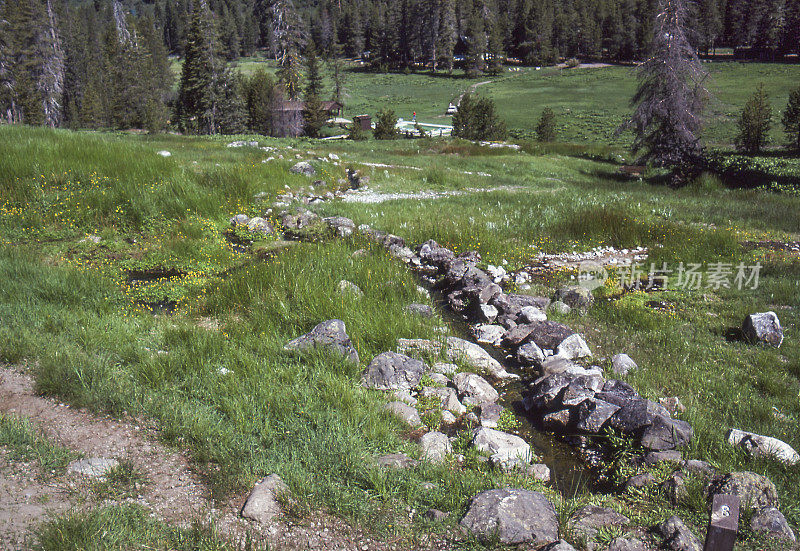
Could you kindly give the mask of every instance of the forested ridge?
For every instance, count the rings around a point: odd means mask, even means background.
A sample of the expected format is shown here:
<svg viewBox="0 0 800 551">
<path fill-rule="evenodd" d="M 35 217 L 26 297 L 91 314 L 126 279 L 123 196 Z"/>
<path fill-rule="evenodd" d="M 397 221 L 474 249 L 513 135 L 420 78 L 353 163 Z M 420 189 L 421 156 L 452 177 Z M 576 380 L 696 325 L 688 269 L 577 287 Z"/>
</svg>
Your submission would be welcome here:
<svg viewBox="0 0 800 551">
<path fill-rule="evenodd" d="M 468 76 L 499 72 L 505 61 L 529 65 L 543 65 L 570 58 L 626 62 L 645 59 L 658 3 L 654 0 L 327 0 L 322 2 L 281 0 L 93 0 L 0 0 L 0 112 L 4 121 L 76 127 L 160 128 L 180 110 L 169 55 L 183 57 L 192 46 L 191 28 L 200 13 L 203 45 L 195 49 L 209 60 L 221 60 L 212 78 L 216 97 L 234 104 L 235 74 L 222 75 L 224 63 L 260 51 L 282 62 L 282 83 L 297 86 L 301 60 L 310 45 L 326 59 L 360 58 L 368 69 L 379 71 L 410 70 L 452 71 L 455 65 L 464 68 Z M 690 5 L 691 44 L 701 53 L 732 46 L 760 60 L 776 60 L 797 52 L 800 41 L 800 0 L 699 0 Z M 289 86 L 288 99 L 297 97 Z"/>
</svg>

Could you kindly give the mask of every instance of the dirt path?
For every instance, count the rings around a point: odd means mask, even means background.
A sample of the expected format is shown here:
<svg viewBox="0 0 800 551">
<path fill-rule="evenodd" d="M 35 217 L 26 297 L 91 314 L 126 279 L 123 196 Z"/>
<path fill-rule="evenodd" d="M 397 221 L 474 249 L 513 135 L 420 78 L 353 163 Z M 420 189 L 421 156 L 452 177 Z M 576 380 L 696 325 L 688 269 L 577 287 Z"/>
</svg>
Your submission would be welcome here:
<svg viewBox="0 0 800 551">
<path fill-rule="evenodd" d="M 49 440 L 90 457 L 124 459 L 133 463 L 145 479 L 139 495 L 126 499 L 145 506 L 158 517 L 174 525 L 186 526 L 198 519 L 208 519 L 212 514 L 219 532 L 235 545 L 244 542 L 248 533 L 255 541 L 264 541 L 276 549 L 329 551 L 338 550 L 371 551 L 405 549 L 407 544 L 373 539 L 368 530 L 352 526 L 338 518 L 315 510 L 303 518 L 279 517 L 267 527 L 242 520 L 238 514 L 247 494 L 233 496 L 222 504 L 209 500 L 210 491 L 190 468 L 187 458 L 158 442 L 155 430 L 139 426 L 136 422 L 94 415 L 35 394 L 32 377 L 19 368 L 0 365 L 0 412 L 26 418 L 38 427 Z M 75 473 L 57 476 L 42 472 L 38 464 L 9 459 L 7 450 L 0 446 L 0 551 L 28 550 L 32 543 L 32 530 L 48 519 L 99 504 L 86 479 Z M 444 549 L 447 545 L 439 538 L 428 538 L 413 545 L 418 549 Z"/>
<path fill-rule="evenodd" d="M 158 517 L 176 524 L 183 524 L 197 517 L 207 504 L 208 489 L 189 468 L 187 459 L 182 455 L 168 449 L 157 441 L 151 432 L 141 427 L 111 418 L 100 417 L 83 412 L 35 394 L 32 377 L 18 370 L 0 367 L 0 412 L 27 418 L 42 430 L 45 436 L 57 443 L 90 457 L 124 459 L 132 462 L 145 481 L 136 501 L 152 510 Z M 7 549 L 13 541 L 21 541 L 32 525 L 42 521 L 48 514 L 66 511 L 86 499 L 80 499 L 80 475 L 68 475 L 40 483 L 30 476 L 31 471 L 23 464 L 8 462 L 0 455 L 0 548 Z"/>
</svg>

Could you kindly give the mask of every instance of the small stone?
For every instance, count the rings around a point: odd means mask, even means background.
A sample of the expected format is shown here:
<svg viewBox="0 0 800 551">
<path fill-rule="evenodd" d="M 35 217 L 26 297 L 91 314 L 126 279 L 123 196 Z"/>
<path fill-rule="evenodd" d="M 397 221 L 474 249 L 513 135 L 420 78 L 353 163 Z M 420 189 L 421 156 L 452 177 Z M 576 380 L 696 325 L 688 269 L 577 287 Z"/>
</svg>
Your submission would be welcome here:
<svg viewBox="0 0 800 551">
<path fill-rule="evenodd" d="M 640 489 L 655 485 L 657 481 L 655 477 L 652 473 L 643 473 L 645 474 L 635 475 L 631 477 L 626 481 L 625 486 L 625 490 Z"/>
<path fill-rule="evenodd" d="M 482 344 L 488 344 L 494 346 L 499 346 L 500 343 L 506 330 L 502 326 L 496 325 L 485 325 L 481 324 L 474 327 L 473 330 L 473 335 L 478 342 Z"/>
<path fill-rule="evenodd" d="M 422 450 L 422 457 L 431 462 L 442 462 L 448 454 L 452 453 L 452 446 L 447 436 L 440 432 L 431 431 L 421 437 L 420 442 Z"/>
<path fill-rule="evenodd" d="M 647 545 L 639 539 L 633 538 L 617 538 L 611 542 L 608 551 L 648 551 L 649 549 Z"/>
<path fill-rule="evenodd" d="M 474 398 L 478 404 L 486 402 L 495 402 L 499 401 L 499 394 L 484 378 L 474 373 L 462 372 L 454 374 L 453 382 L 462 400 L 466 397 Z"/>
<path fill-rule="evenodd" d="M 765 532 L 770 536 L 796 541 L 795 534 L 782 513 L 776 507 L 765 507 L 755 512 L 750 523 L 751 529 L 756 532 Z"/>
<path fill-rule="evenodd" d="M 594 298 L 590 290 L 581 286 L 566 286 L 559 289 L 556 293 L 554 299 L 565 303 L 572 308 L 588 308 L 593 304 Z"/>
<path fill-rule="evenodd" d="M 303 161 L 297 163 L 292 167 L 290 168 L 290 172 L 298 174 L 303 174 L 307 176 L 312 176 L 316 174 L 316 171 L 310 163 Z"/>
<path fill-rule="evenodd" d="M 577 536 L 586 540 L 589 545 L 586 549 L 595 549 L 596 547 L 592 540 L 601 528 L 615 526 L 627 526 L 630 522 L 629 518 L 609 508 L 592 505 L 588 505 L 583 507 L 571 515 L 569 522 L 573 531 Z"/>
<path fill-rule="evenodd" d="M 438 373 L 445 375 L 452 375 L 458 371 L 458 366 L 455 364 L 443 362 L 435 362 L 432 366 L 432 371 Z"/>
<path fill-rule="evenodd" d="M 615 374 L 620 375 L 625 375 L 631 371 L 636 370 L 638 366 L 627 354 L 621 353 L 623 354 L 617 354 L 612 357 L 612 369 Z"/>
<path fill-rule="evenodd" d="M 743 507 L 763 508 L 768 507 L 779 507 L 779 502 L 776 487 L 770 480 L 763 476 L 752 472 L 732 472 L 711 481 L 707 493 L 710 501 L 715 494 L 725 494 L 739 496 Z"/>
<path fill-rule="evenodd" d="M 490 324 L 494 323 L 498 316 L 498 309 L 494 306 L 487 304 L 481 304 L 479 307 L 479 313 L 478 317 L 481 322 L 485 323 Z"/>
<path fill-rule="evenodd" d="M 248 519 L 256 521 L 262 524 L 267 524 L 275 517 L 281 514 L 281 508 L 279 500 L 280 495 L 286 493 L 289 489 L 277 474 L 271 474 L 260 481 L 254 488 L 248 497 L 241 511 L 241 516 Z"/>
<path fill-rule="evenodd" d="M 566 541 L 562 539 L 557 542 L 552 543 L 542 548 L 540 551 L 575 551 L 575 548 Z"/>
<path fill-rule="evenodd" d="M 284 349 L 288 351 L 308 351 L 316 349 L 322 349 L 331 351 L 342 355 L 349 360 L 356 364 L 360 363 L 359 356 L 346 332 L 346 328 L 343 321 L 334 319 L 323 322 L 314 327 L 312 331 L 291 341 L 284 346 Z"/>
<path fill-rule="evenodd" d="M 530 463 L 531 455 L 530 445 L 521 438 L 517 436 L 488 428 L 482 427 L 475 430 L 473 435 L 472 445 L 479 451 L 488 453 L 492 462 L 498 464 L 520 460 Z"/>
<path fill-rule="evenodd" d="M 391 352 L 384 352 L 373 359 L 362 375 L 362 385 L 369 388 L 373 388 L 381 390 L 410 389 L 418 385 L 425 370 L 425 364 L 421 361 L 402 354 Z"/>
<path fill-rule="evenodd" d="M 112 459 L 97 457 L 92 457 L 73 461 L 67 466 L 67 474 L 76 474 L 95 478 L 99 478 L 104 476 L 111 470 L 117 467 L 119 463 L 116 459 Z"/>
<path fill-rule="evenodd" d="M 523 365 L 528 366 L 540 364 L 544 361 L 545 357 L 543 352 L 534 342 L 528 342 L 519 347 L 517 351 L 517 360 Z"/>
</svg>

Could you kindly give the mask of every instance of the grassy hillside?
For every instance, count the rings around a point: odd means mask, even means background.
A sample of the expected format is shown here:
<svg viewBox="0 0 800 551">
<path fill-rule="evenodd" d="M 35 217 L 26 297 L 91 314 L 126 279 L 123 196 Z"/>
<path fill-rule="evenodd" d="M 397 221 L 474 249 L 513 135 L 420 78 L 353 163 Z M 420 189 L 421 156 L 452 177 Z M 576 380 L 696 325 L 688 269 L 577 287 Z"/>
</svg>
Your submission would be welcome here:
<svg viewBox="0 0 800 551">
<path fill-rule="evenodd" d="M 708 179 L 679 191 L 618 178 L 613 164 L 565 156 L 483 148 L 464 143 L 435 140 L 349 143 L 255 138 L 273 151 L 225 146 L 234 139 L 82 133 L 0 126 L 0 360 L 32 368 L 40 391 L 80 406 L 119 415 L 126 412 L 154 419 L 165 439 L 186 448 L 219 497 L 241 494 L 263 475 L 277 471 L 303 504 L 298 513 L 318 506 L 410 545 L 416 534 L 453 527 L 476 491 L 501 485 L 542 489 L 540 482 L 490 469 L 466 448 L 466 433 L 455 446 L 467 454 L 466 464 L 427 465 L 407 472 L 370 469 L 371 458 L 386 452 L 416 452 L 406 428 L 382 409 L 387 397 L 360 388 L 359 372 L 378 352 L 393 349 L 397 337 L 433 338 L 445 320 L 417 318 L 403 309 L 409 302 L 428 302 L 405 267 L 384 252 L 357 239 L 287 245 L 275 239 L 254 243 L 253 249 L 285 250 L 267 261 L 230 245 L 224 233 L 233 214 L 276 216 L 266 210 L 280 192 L 309 187 L 308 178 L 287 172 L 299 157 L 311 161 L 330 190 L 348 167 L 363 169 L 375 193 L 433 191 L 443 195 L 435 199 L 400 199 L 371 204 L 327 203 L 312 207 L 322 214 L 341 214 L 419 243 L 432 238 L 458 251 L 477 249 L 487 263 L 505 263 L 509 270 L 525 266 L 538 252 L 584 251 L 596 246 L 649 247 L 654 263 L 762 263 L 758 289 L 698 289 L 625 294 L 599 303 L 585 317 L 575 313 L 559 318 L 583 332 L 598 359 L 626 351 L 642 368 L 626 378 L 647 397 L 679 396 L 697 433 L 687 456 L 710 460 L 724 470 L 752 470 L 768 475 L 780 489 L 781 509 L 795 527 L 800 523 L 800 470 L 766 460 L 751 462 L 724 443 L 725 429 L 735 427 L 778 437 L 800 449 L 800 347 L 798 343 L 800 260 L 796 253 L 743 248 L 740 241 L 800 240 L 800 197 L 725 189 Z M 707 521 L 698 492 L 674 508 L 661 493 L 562 496 L 547 488 L 563 516 L 580 502 L 608 503 L 644 527 L 677 511 L 698 527 Z M 330 317 L 344 320 L 363 362 L 357 367 L 320 355 L 297 357 L 282 350 L 284 343 Z M 779 313 L 787 338 L 780 350 L 752 347 L 729 337 L 747 313 L 772 309 Z M 443 524 L 432 524 L 406 511 L 434 507 L 454 514 Z M 537 282 L 530 293 L 548 293 L 575 273 L 561 272 Z M 344 279 L 357 283 L 366 293 L 362 299 L 341 295 L 336 285 Z M 545 79 L 589 79 L 602 74 L 600 69 Z M 173 315 L 153 315 L 148 305 L 169 302 Z M 131 274 L 175 274 L 144 281 L 132 281 Z M 344 159 L 339 166 L 320 159 L 331 152 Z M 100 514 L 83 528 L 95 530 Z M 741 548 L 759 548 L 755 539 Z M 667 304 L 655 310 L 650 301 Z"/>
</svg>

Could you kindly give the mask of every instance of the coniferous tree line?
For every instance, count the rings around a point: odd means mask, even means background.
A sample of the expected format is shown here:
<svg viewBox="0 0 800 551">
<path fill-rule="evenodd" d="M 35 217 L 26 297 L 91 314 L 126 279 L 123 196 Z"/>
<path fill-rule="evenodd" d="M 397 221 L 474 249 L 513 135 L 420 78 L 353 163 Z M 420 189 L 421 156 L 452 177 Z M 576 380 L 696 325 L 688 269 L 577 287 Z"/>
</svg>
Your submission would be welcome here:
<svg viewBox="0 0 800 551">
<path fill-rule="evenodd" d="M 152 15 L 133 16 L 119 1 L 106 2 L 66 3 L 61 0 L 0 0 L 0 111 L 5 122 L 89 128 L 111 127 L 161 129 L 167 121 L 168 115 L 166 107 L 173 81 L 162 33 Z"/>
</svg>

